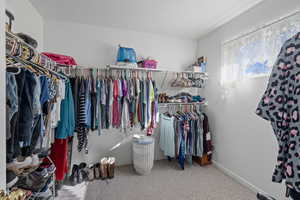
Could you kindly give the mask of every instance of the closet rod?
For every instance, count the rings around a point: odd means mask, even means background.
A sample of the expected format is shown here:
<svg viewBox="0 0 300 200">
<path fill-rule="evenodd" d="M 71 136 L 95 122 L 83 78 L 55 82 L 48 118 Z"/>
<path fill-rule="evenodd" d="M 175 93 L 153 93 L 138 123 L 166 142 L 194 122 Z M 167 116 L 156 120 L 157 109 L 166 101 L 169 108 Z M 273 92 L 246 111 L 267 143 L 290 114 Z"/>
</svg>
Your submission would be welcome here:
<svg viewBox="0 0 300 200">
<path fill-rule="evenodd" d="M 226 41 L 221 44 L 225 45 L 226 44 L 237 40 L 250 35 L 259 31 L 266 28 L 283 21 L 289 18 L 298 15 L 296 14 L 300 14 L 300 10 L 298 10 L 294 12 L 278 19 L 274 21 L 268 23 L 257 28 L 256 28 L 253 30 L 243 34 L 239 35 L 236 37 L 232 39 Z"/>
<path fill-rule="evenodd" d="M 134 70 L 132 71 L 136 70 L 143 71 L 158 72 L 162 72 L 179 73 L 185 73 L 187 74 L 192 73 L 199 74 L 203 75 L 208 76 L 208 74 L 204 72 L 200 72 L 186 71 L 176 71 L 161 69 L 142 68 L 138 67 L 124 67 L 116 65 L 107 65 L 108 70 L 109 69 L 116 70 Z"/>
</svg>

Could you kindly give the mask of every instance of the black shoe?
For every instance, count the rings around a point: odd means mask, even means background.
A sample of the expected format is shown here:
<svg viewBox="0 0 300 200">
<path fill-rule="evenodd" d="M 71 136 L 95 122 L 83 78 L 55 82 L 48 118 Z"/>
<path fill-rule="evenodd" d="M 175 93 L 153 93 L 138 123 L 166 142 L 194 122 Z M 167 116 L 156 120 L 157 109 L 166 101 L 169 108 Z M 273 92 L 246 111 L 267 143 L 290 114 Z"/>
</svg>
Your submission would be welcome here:
<svg viewBox="0 0 300 200">
<path fill-rule="evenodd" d="M 87 168 L 88 177 L 88 181 L 93 181 L 95 179 L 94 175 L 95 177 L 94 170 L 94 165 L 92 165 Z"/>
<path fill-rule="evenodd" d="M 77 176 L 77 183 L 79 184 L 83 182 L 84 180 L 83 179 L 83 175 L 81 171 L 82 171 L 78 165 Z"/>
<path fill-rule="evenodd" d="M 6 186 L 8 189 L 12 187 L 18 182 L 18 178 L 14 172 L 10 170 L 6 170 Z"/>
<path fill-rule="evenodd" d="M 73 186 L 79 183 L 78 178 L 78 173 L 79 169 L 78 165 L 74 164 L 72 169 L 72 173 L 69 179 L 71 185 L 73 185 Z"/>
<path fill-rule="evenodd" d="M 80 163 L 79 166 L 79 173 L 80 173 L 82 177 L 82 181 L 88 181 L 88 173 L 87 164 L 85 163 Z"/>
<path fill-rule="evenodd" d="M 100 163 L 96 163 L 94 166 L 94 178 L 96 179 L 100 179 Z"/>
</svg>

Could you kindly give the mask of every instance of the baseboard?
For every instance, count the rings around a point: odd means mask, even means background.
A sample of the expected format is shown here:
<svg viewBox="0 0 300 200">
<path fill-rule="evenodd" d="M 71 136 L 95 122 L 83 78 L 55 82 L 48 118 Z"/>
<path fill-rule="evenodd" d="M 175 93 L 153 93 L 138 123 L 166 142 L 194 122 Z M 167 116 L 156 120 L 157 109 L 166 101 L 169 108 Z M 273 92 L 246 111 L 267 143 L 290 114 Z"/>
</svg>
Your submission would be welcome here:
<svg viewBox="0 0 300 200">
<path fill-rule="evenodd" d="M 252 191 L 256 193 L 268 194 L 264 191 L 258 187 L 254 185 L 242 177 L 236 174 L 230 170 L 219 163 L 215 161 L 213 161 L 213 164 L 225 174 L 232 178 L 233 179 L 238 182 L 242 185 L 248 188 Z"/>
</svg>

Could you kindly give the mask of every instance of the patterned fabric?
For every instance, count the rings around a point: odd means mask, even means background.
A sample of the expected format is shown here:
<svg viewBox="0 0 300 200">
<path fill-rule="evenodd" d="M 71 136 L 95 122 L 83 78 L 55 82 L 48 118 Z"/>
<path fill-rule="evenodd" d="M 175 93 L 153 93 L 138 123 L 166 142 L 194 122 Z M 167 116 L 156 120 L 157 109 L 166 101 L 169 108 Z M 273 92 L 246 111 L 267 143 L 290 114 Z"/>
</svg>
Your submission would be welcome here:
<svg viewBox="0 0 300 200">
<path fill-rule="evenodd" d="M 56 89 L 57 89 L 56 85 L 52 79 L 48 78 L 47 81 L 48 79 L 49 91 L 49 95 L 50 99 L 53 99 L 55 97 L 56 93 Z"/>
<path fill-rule="evenodd" d="M 77 132 L 78 144 L 78 152 L 82 152 L 81 151 L 84 147 L 85 151 L 86 155 L 88 152 L 88 133 L 89 129 L 81 125 L 78 128 Z"/>
<path fill-rule="evenodd" d="M 89 129 L 87 127 L 87 117 L 86 100 L 87 102 L 86 95 L 86 87 L 85 80 L 83 79 L 80 80 L 79 97 L 78 107 L 77 116 L 77 125 L 76 129 L 78 141 L 78 145 L 77 148 L 80 153 L 83 148 L 85 149 L 85 153 L 88 153 L 88 131 Z"/>
<path fill-rule="evenodd" d="M 270 121 L 277 139 L 279 147 L 277 162 L 273 176 L 273 182 L 280 182 L 284 179 L 286 179 L 286 184 L 289 188 L 293 188 L 300 193 L 300 151 L 299 147 L 300 143 L 300 123 L 299 119 L 300 93 L 300 32 L 292 38 L 286 41 L 282 48 L 272 71 L 267 88 L 257 108 L 256 113 L 263 118 Z"/>
<path fill-rule="evenodd" d="M 78 126 L 86 123 L 86 112 L 85 108 L 86 100 L 85 91 L 85 87 L 84 80 L 81 81 L 79 96 L 79 109 L 77 115 L 78 115 L 77 118 L 77 122 Z"/>
</svg>

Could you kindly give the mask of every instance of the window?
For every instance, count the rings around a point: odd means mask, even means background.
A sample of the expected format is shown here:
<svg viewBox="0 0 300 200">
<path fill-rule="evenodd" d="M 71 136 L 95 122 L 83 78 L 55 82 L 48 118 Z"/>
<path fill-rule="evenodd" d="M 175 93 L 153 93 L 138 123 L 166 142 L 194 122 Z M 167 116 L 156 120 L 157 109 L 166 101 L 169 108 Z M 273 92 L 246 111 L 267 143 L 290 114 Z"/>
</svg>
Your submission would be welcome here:
<svg viewBox="0 0 300 200">
<path fill-rule="evenodd" d="M 236 82 L 248 78 L 267 76 L 269 75 L 284 42 L 300 31 L 300 13 L 295 13 L 289 17 L 270 24 L 258 29 L 258 31 L 253 32 L 234 40 L 227 42 L 222 45 L 222 73 L 221 84 L 224 86 L 235 85 Z"/>
</svg>

